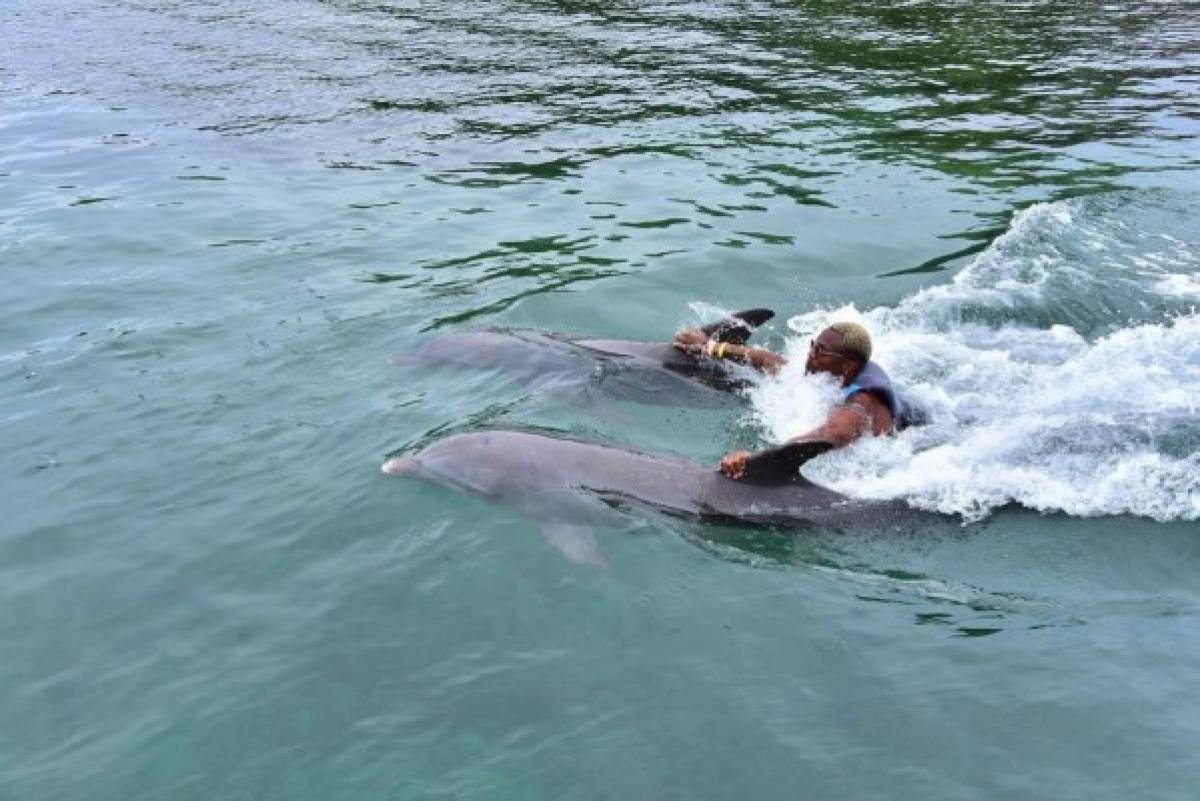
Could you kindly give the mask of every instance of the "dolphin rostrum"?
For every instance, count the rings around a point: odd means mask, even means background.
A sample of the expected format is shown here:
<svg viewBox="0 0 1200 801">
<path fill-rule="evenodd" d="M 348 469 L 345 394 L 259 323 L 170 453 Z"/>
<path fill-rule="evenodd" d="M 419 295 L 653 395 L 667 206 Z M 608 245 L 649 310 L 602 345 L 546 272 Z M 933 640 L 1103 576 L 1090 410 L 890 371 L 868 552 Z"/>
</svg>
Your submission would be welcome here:
<svg viewBox="0 0 1200 801">
<path fill-rule="evenodd" d="M 652 455 L 604 445 L 517 431 L 491 430 L 455 434 L 437 441 L 417 453 L 388 459 L 381 468 L 386 474 L 424 478 L 512 506 L 541 522 L 546 539 L 573 561 L 604 564 L 589 531 L 603 507 L 626 503 L 639 504 L 671 514 L 753 525 L 792 527 L 809 526 L 839 528 L 885 523 L 920 514 L 901 502 L 859 501 L 812 483 L 796 473 L 781 483 L 761 484 L 729 479 L 715 470 L 678 456 Z"/>
</svg>

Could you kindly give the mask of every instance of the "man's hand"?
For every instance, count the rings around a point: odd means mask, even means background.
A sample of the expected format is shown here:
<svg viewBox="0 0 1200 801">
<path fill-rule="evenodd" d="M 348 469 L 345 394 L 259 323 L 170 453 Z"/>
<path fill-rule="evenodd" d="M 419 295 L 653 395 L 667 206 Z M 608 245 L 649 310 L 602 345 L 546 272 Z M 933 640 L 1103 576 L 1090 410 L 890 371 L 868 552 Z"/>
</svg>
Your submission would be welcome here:
<svg viewBox="0 0 1200 801">
<path fill-rule="evenodd" d="M 676 334 L 673 343 L 674 347 L 684 352 L 690 353 L 694 355 L 702 353 L 708 338 L 703 331 L 695 327 L 684 329 Z"/>
<path fill-rule="evenodd" d="M 742 450 L 732 452 L 724 456 L 719 465 L 719 471 L 728 477 L 735 480 L 741 478 L 744 474 L 751 455 L 749 451 Z"/>
</svg>

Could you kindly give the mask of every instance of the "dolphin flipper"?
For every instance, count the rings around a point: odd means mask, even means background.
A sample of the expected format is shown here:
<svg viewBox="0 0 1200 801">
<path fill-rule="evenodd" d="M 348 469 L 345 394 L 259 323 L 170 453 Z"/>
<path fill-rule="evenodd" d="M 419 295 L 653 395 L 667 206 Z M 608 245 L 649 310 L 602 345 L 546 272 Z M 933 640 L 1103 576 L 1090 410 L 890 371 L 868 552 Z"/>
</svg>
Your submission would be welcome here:
<svg viewBox="0 0 1200 801">
<path fill-rule="evenodd" d="M 561 553 L 570 561 L 576 564 L 584 564 L 606 569 L 609 565 L 597 545 L 591 528 L 583 525 L 553 521 L 540 523 L 543 539 Z"/>
</svg>

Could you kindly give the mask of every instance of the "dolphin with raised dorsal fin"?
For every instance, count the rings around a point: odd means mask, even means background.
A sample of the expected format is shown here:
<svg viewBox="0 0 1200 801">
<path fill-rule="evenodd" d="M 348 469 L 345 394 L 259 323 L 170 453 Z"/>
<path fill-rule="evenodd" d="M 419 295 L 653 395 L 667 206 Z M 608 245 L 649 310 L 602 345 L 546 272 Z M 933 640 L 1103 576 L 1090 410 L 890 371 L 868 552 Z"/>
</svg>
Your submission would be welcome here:
<svg viewBox="0 0 1200 801">
<path fill-rule="evenodd" d="M 744 368 L 679 351 L 672 344 L 623 340 L 569 338 L 522 331 L 469 331 L 441 335 L 422 344 L 410 354 L 393 360 L 396 364 L 445 365 L 474 370 L 493 369 L 522 381 L 526 386 L 537 387 L 578 384 L 591 380 L 603 391 L 627 399 L 660 404 L 706 405 L 723 402 L 727 393 L 750 385 Z M 701 328 L 707 336 L 723 342 L 745 344 L 754 329 L 771 319 L 775 313 L 768 309 L 745 309 Z M 721 395 L 710 394 L 707 389 L 721 390 Z"/>
<path fill-rule="evenodd" d="M 725 365 L 683 352 L 669 343 L 647 343 L 623 340 L 577 339 L 571 341 L 576 345 L 595 352 L 643 360 L 676 372 L 704 375 L 723 372 Z M 741 345 L 747 342 L 753 330 L 773 318 L 775 313 L 771 309 L 757 308 L 736 312 L 724 319 L 700 328 L 706 336 L 717 341 Z"/>
<path fill-rule="evenodd" d="M 930 518 L 900 502 L 859 501 L 810 482 L 795 472 L 785 477 L 773 476 L 768 484 L 729 479 L 715 470 L 678 456 L 654 455 L 603 445 L 516 431 L 492 430 L 456 434 L 437 441 L 415 454 L 388 459 L 381 468 L 386 474 L 424 478 L 510 505 L 540 522 L 546 540 L 574 562 L 603 565 L 604 561 L 590 534 L 590 526 L 606 503 L 629 501 L 671 514 L 754 525 L 840 527 L 885 524 L 916 516 Z"/>
</svg>

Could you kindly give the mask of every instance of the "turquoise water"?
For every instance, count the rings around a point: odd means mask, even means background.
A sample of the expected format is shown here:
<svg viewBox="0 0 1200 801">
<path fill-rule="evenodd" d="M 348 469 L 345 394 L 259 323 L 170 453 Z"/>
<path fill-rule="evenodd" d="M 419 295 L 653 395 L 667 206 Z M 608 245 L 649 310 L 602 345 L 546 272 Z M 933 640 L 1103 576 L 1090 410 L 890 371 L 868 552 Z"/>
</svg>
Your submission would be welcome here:
<svg viewBox="0 0 1200 801">
<path fill-rule="evenodd" d="M 656 798 L 1185 799 L 1200 767 L 1200 709 L 1195 699 L 1200 543 L 1200 320 L 1200 9 L 1194 4 L 697 2 L 216 2 L 15 0 L 0 10 L 0 253 L 6 281 L 0 331 L 0 439 L 5 520 L 0 534 L 0 798 Z M 758 339 L 787 350 L 832 318 L 862 319 L 875 331 L 880 361 L 935 413 L 931 427 L 824 458 L 808 474 L 845 492 L 945 512 L 945 522 L 916 533 L 751 531 L 620 508 L 596 527 L 607 570 L 567 563 L 522 512 L 425 483 L 380 475 L 382 459 L 462 428 L 532 428 L 713 463 L 728 449 L 777 442 L 822 413 L 823 388 L 796 374 L 702 406 L 644 402 L 630 377 L 591 371 L 546 381 L 503 369 L 412 361 L 437 338 L 490 328 L 654 340 L 722 310 L 763 304 L 781 313 Z"/>
</svg>

